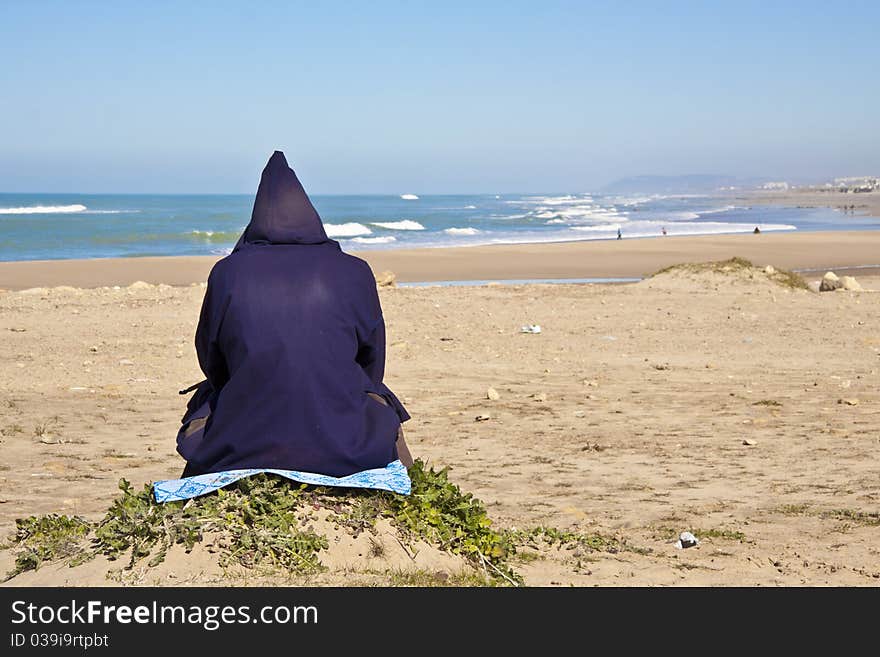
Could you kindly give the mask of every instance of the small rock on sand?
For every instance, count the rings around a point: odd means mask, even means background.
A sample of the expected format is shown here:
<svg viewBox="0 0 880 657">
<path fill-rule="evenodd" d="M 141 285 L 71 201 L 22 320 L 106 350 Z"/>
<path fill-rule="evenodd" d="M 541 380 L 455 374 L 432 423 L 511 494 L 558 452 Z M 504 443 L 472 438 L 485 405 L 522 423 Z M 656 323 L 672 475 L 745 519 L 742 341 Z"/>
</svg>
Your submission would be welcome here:
<svg viewBox="0 0 880 657">
<path fill-rule="evenodd" d="M 396 276 L 393 272 L 389 271 L 385 271 L 380 273 L 375 276 L 377 286 L 382 287 L 396 287 Z"/>
<path fill-rule="evenodd" d="M 748 446 L 756 446 L 757 442 L 751 439 L 744 439 L 742 442 L 743 445 Z"/>
<path fill-rule="evenodd" d="M 776 272 L 775 268 L 771 265 L 767 265 L 764 269 L 764 273 L 768 275 L 772 275 L 776 273 Z"/>
<path fill-rule="evenodd" d="M 479 422 L 486 421 L 491 419 L 491 415 L 487 413 L 483 414 L 480 414 L 475 417 L 475 421 Z"/>
<path fill-rule="evenodd" d="M 838 400 L 838 404 L 843 404 L 851 406 L 855 406 L 859 404 L 859 400 L 854 398 L 849 398 L 851 399 L 840 399 Z"/>
<path fill-rule="evenodd" d="M 536 393 L 532 395 L 532 399 L 537 402 L 541 403 L 546 402 L 547 398 L 547 397 L 546 393 Z"/>
<path fill-rule="evenodd" d="M 491 400 L 496 401 L 500 399 L 500 394 L 494 388 L 490 387 L 487 390 L 486 395 L 487 399 Z"/>
<path fill-rule="evenodd" d="M 842 289 L 849 291 L 853 291 L 860 292 L 864 290 L 854 277 L 848 276 L 842 276 L 841 283 Z"/>
<path fill-rule="evenodd" d="M 823 277 L 820 283 L 819 290 L 822 292 L 833 291 L 842 287 L 842 283 L 834 272 L 828 271 Z"/>
</svg>

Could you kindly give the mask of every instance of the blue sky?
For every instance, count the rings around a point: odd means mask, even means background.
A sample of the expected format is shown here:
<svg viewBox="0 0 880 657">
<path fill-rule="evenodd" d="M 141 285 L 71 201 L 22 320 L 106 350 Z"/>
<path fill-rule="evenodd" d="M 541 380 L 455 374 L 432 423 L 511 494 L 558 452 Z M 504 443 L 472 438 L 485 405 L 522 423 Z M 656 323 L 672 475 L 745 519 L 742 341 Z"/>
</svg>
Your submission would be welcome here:
<svg viewBox="0 0 880 657">
<path fill-rule="evenodd" d="M 0 191 L 165 192 L 252 192 L 261 168 L 273 148 L 282 148 L 310 191 L 318 193 L 416 192 L 589 191 L 625 175 L 711 173 L 791 179 L 880 173 L 880 86 L 878 82 L 880 3 L 874 2 L 320 2 L 0 2 Z"/>
</svg>

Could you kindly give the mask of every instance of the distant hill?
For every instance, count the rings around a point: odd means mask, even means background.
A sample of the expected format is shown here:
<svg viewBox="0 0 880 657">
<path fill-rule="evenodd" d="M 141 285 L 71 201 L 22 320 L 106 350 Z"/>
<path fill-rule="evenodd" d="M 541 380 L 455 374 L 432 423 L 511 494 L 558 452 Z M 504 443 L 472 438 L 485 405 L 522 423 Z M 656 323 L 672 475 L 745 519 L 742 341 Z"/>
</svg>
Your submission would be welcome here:
<svg viewBox="0 0 880 657">
<path fill-rule="evenodd" d="M 738 187 L 753 186 L 755 181 L 738 178 L 732 176 L 705 174 L 669 176 L 643 175 L 624 178 L 616 181 L 603 188 L 602 192 L 615 194 L 628 193 L 668 194 L 681 193 L 702 193 L 713 192 L 726 187 Z"/>
</svg>

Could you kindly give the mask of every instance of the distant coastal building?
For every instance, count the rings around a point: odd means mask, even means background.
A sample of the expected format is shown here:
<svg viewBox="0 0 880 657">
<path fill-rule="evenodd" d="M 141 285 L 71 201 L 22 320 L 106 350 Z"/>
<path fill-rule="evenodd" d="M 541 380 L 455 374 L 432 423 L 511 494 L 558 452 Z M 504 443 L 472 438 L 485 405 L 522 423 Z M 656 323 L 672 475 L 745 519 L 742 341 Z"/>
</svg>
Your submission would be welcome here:
<svg viewBox="0 0 880 657">
<path fill-rule="evenodd" d="M 859 193 L 876 191 L 880 191 L 880 177 L 874 176 L 863 176 L 859 177 L 853 177 L 835 178 L 833 187 L 840 192 L 847 193 Z"/>
<path fill-rule="evenodd" d="M 782 191 L 787 191 L 789 188 L 789 183 L 782 181 L 778 181 L 774 182 L 768 182 L 761 185 L 761 189 L 765 190 Z"/>
</svg>

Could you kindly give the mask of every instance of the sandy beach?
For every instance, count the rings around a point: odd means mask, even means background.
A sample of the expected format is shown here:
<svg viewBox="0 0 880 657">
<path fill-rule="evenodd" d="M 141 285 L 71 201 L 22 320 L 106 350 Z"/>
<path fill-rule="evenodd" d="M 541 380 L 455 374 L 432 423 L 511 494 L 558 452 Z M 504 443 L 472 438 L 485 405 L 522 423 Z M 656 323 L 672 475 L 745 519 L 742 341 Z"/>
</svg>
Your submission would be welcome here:
<svg viewBox="0 0 880 657">
<path fill-rule="evenodd" d="M 517 567 L 529 585 L 877 585 L 880 580 L 880 551 L 876 539 L 880 493 L 880 292 L 817 293 L 780 286 L 759 273 L 747 277 L 721 274 L 668 275 L 629 285 L 494 285 L 474 287 L 380 288 L 389 340 L 386 380 L 413 413 L 405 428 L 413 453 L 435 465 L 449 465 L 454 481 L 486 502 L 489 512 L 502 527 L 555 526 L 618 536 L 637 549 L 616 554 L 595 553 L 574 566 L 564 559 L 541 558 Z M 0 534 L 9 534 L 16 518 L 47 512 L 99 518 L 115 495 L 120 477 L 141 484 L 178 475 L 183 465 L 173 446 L 185 400 L 176 391 L 202 379 L 195 357 L 193 335 L 211 258 L 142 259 L 0 264 L 0 417 L 0 438 L 5 456 L 0 475 Z M 498 247 L 365 254 L 376 271 L 392 270 L 403 280 L 642 276 L 669 264 L 743 256 L 761 265 L 815 269 L 876 264 L 880 233 L 813 233 Z M 71 569 L 49 567 L 18 577 L 13 584 L 77 584 Z M 147 583 L 166 584 L 205 581 L 179 564 L 175 574 Z M 671 541 L 686 529 L 703 538 L 698 547 L 677 551 Z M 358 584 L 358 573 L 330 571 L 317 583 Z M 880 289 L 870 270 L 853 270 L 865 289 Z M 521 334 L 523 324 L 541 324 L 541 334 Z M 0 552 L 0 570 L 9 570 L 11 554 Z M 487 388 L 497 389 L 500 399 L 487 400 Z"/>
<path fill-rule="evenodd" d="M 420 249 L 375 250 L 355 253 L 369 262 L 375 272 L 392 271 L 400 282 L 460 280 L 510 280 L 560 278 L 639 278 L 672 264 L 743 257 L 759 264 L 771 263 L 780 268 L 816 271 L 832 269 L 836 271 L 856 267 L 880 274 L 880 231 L 853 232 L 774 233 L 623 240 Z M 177 286 L 203 282 L 217 258 L 205 256 L 185 256 L 13 262 L 0 262 L 0 289 L 17 290 L 30 288 L 68 286 L 84 288 L 107 286 L 127 286 L 136 281 Z"/>
</svg>

